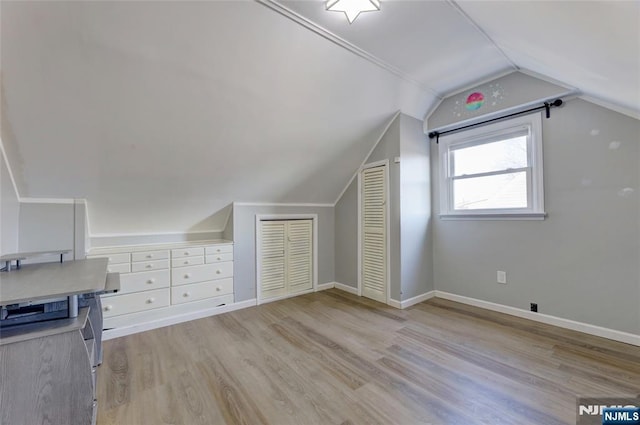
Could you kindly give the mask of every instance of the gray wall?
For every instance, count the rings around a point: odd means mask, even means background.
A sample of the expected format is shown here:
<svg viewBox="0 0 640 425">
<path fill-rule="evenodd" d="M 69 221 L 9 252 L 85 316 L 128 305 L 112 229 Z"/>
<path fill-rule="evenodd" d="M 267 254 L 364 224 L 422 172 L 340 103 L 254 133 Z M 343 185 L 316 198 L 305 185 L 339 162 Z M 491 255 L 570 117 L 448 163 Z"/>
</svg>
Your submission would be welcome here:
<svg viewBox="0 0 640 425">
<path fill-rule="evenodd" d="M 19 205 L 19 202 L 9 175 L 4 156 L 0 153 L 0 255 L 10 253 L 18 252 Z"/>
<path fill-rule="evenodd" d="M 436 218 L 434 222 L 434 273 L 436 289 L 452 293 L 528 310 L 530 302 L 537 302 L 542 313 L 627 332 L 640 334 L 640 170 L 640 121 L 580 100 L 573 100 L 561 108 L 554 109 L 551 119 L 543 119 L 545 205 L 548 216 L 544 221 L 444 221 Z M 496 270 L 507 271 L 507 285 L 496 284 Z M 438 178 L 437 155 L 434 149 L 432 175 L 435 183 Z M 439 212 L 437 184 L 433 184 L 434 213 Z M 612 142 L 621 142 L 617 150 Z"/>
<path fill-rule="evenodd" d="M 505 76 L 475 87 L 444 99 L 432 113 L 427 118 L 429 130 L 433 130 L 467 121 L 471 122 L 486 118 L 486 116 L 498 113 L 502 114 L 507 110 L 536 101 L 552 99 L 569 91 L 565 88 L 518 72 L 514 72 Z M 474 92 L 482 93 L 485 99 L 483 104 L 477 109 L 469 110 L 466 106 L 467 97 Z"/>
<path fill-rule="evenodd" d="M 234 205 L 233 209 L 234 241 L 234 284 L 235 302 L 256 298 L 256 227 L 255 222 L 257 214 L 318 214 L 318 251 L 317 255 L 318 261 L 318 284 L 334 282 L 334 210 L 332 206 L 324 207 L 261 206 L 246 206 Z"/>
<path fill-rule="evenodd" d="M 52 204 L 30 203 L 21 203 L 20 207 L 19 250 L 23 252 L 55 250 L 62 249 L 74 250 L 75 236 L 74 204 Z M 70 260 L 75 257 L 73 252 L 64 258 Z"/>
<path fill-rule="evenodd" d="M 433 278 L 432 225 L 431 208 L 430 153 L 429 142 L 422 130 L 422 122 L 404 114 L 400 115 L 400 153 L 401 159 L 400 170 L 401 250 L 401 301 L 412 297 L 423 294 L 434 289 Z"/>
<path fill-rule="evenodd" d="M 335 281 L 357 289 L 358 276 L 358 185 L 356 177 L 336 204 L 334 211 L 335 213 Z"/>
<path fill-rule="evenodd" d="M 231 206 L 229 212 L 229 218 L 228 216 L 227 222 L 222 234 L 222 238 L 228 240 L 233 240 L 234 238 L 233 213 L 233 206 Z"/>
</svg>

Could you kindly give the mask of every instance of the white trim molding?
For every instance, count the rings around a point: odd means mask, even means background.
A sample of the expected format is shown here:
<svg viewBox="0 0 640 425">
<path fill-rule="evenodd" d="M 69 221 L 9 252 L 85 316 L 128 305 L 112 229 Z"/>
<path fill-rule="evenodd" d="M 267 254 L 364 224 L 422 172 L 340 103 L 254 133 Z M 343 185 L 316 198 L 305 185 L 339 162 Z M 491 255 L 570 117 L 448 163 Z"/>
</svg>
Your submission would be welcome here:
<svg viewBox="0 0 640 425">
<path fill-rule="evenodd" d="M 128 237 L 160 236 L 179 235 L 203 234 L 216 233 L 220 233 L 224 230 L 218 230 L 212 229 L 210 230 L 184 231 L 175 231 L 153 232 L 142 232 L 120 233 L 95 233 L 88 235 L 92 238 L 100 239 L 101 238 Z"/>
<path fill-rule="evenodd" d="M 21 197 L 20 200 L 21 203 L 38 204 L 74 204 L 76 200 L 72 198 L 41 198 Z"/>
<path fill-rule="evenodd" d="M 242 207 L 296 207 L 319 208 L 330 208 L 334 207 L 334 204 L 326 203 L 278 203 L 256 202 L 233 202 L 233 206 Z"/>
<path fill-rule="evenodd" d="M 388 305 L 400 309 L 405 309 L 414 305 L 428 300 L 436 296 L 436 292 L 437 291 L 433 290 L 410 298 L 403 301 L 399 301 L 394 299 L 389 299 Z"/>
<path fill-rule="evenodd" d="M 617 341 L 637 346 L 640 346 L 640 335 L 624 332 L 563 318 L 540 313 L 532 312 L 522 309 L 450 293 L 436 290 L 435 297 L 449 300 L 481 308 L 531 320 L 555 326 Z"/>
<path fill-rule="evenodd" d="M 6 167 L 17 199 L 20 201 L 20 196 L 14 176 L 9 161 L 8 157 L 4 148 L 4 146 L 1 137 L 0 140 L 0 152 L 3 158 L 4 158 L 4 162 Z"/>
<path fill-rule="evenodd" d="M 334 282 L 334 288 L 338 289 L 345 292 L 355 295 L 359 295 L 358 293 L 358 289 L 355 287 L 336 282 Z"/>
<path fill-rule="evenodd" d="M 331 289 L 335 287 L 335 282 L 327 282 L 329 283 L 319 284 L 317 285 L 316 292 L 326 290 Z"/>
<path fill-rule="evenodd" d="M 134 325 L 116 328 L 104 331 L 102 338 L 103 341 L 155 329 L 185 322 L 198 319 L 217 315 L 258 305 L 256 298 L 243 301 L 234 303 L 223 306 L 210 308 L 164 318 L 160 319 L 152 320 Z"/>
</svg>

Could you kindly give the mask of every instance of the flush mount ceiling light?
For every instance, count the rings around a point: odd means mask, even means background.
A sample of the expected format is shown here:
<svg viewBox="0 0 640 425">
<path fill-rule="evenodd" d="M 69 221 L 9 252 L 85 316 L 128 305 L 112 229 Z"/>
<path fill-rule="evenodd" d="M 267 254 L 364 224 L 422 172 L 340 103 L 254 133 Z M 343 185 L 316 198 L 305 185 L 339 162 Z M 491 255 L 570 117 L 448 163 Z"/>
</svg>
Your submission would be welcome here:
<svg viewBox="0 0 640 425">
<path fill-rule="evenodd" d="M 350 24 L 357 18 L 360 13 L 371 11 L 380 11 L 380 0 L 328 0 L 326 3 L 326 9 L 329 11 L 344 12 Z"/>
</svg>

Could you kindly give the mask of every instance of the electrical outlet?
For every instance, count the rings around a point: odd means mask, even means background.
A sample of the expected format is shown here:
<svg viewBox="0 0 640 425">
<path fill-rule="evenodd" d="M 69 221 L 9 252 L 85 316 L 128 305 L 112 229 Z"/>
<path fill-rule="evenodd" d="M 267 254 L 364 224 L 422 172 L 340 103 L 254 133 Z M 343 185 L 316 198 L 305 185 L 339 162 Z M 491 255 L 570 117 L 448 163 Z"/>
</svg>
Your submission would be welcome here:
<svg viewBox="0 0 640 425">
<path fill-rule="evenodd" d="M 538 304 L 536 303 L 530 303 L 530 308 L 531 312 L 538 312 Z"/>
<path fill-rule="evenodd" d="M 507 283 L 506 276 L 506 272 L 504 271 L 497 271 L 497 282 L 501 284 L 505 284 Z"/>
</svg>

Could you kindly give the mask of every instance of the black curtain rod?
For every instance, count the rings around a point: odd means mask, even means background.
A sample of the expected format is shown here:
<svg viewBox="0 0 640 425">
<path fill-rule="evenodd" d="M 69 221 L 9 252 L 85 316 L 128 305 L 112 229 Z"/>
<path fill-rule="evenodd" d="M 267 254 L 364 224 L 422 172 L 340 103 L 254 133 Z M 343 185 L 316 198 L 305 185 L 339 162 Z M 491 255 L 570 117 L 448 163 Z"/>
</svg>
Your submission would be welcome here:
<svg viewBox="0 0 640 425">
<path fill-rule="evenodd" d="M 436 138 L 436 143 L 439 143 L 439 137 L 442 135 L 457 132 L 469 128 L 485 124 L 496 121 L 505 119 L 511 117 L 520 115 L 539 110 L 546 109 L 546 118 L 550 118 L 550 109 L 553 107 L 558 107 L 562 105 L 563 101 L 559 98 L 551 102 L 544 102 L 543 105 L 522 111 L 487 120 L 480 122 L 448 130 L 442 132 L 434 131 L 429 133 L 428 135 L 430 139 Z"/>
</svg>

